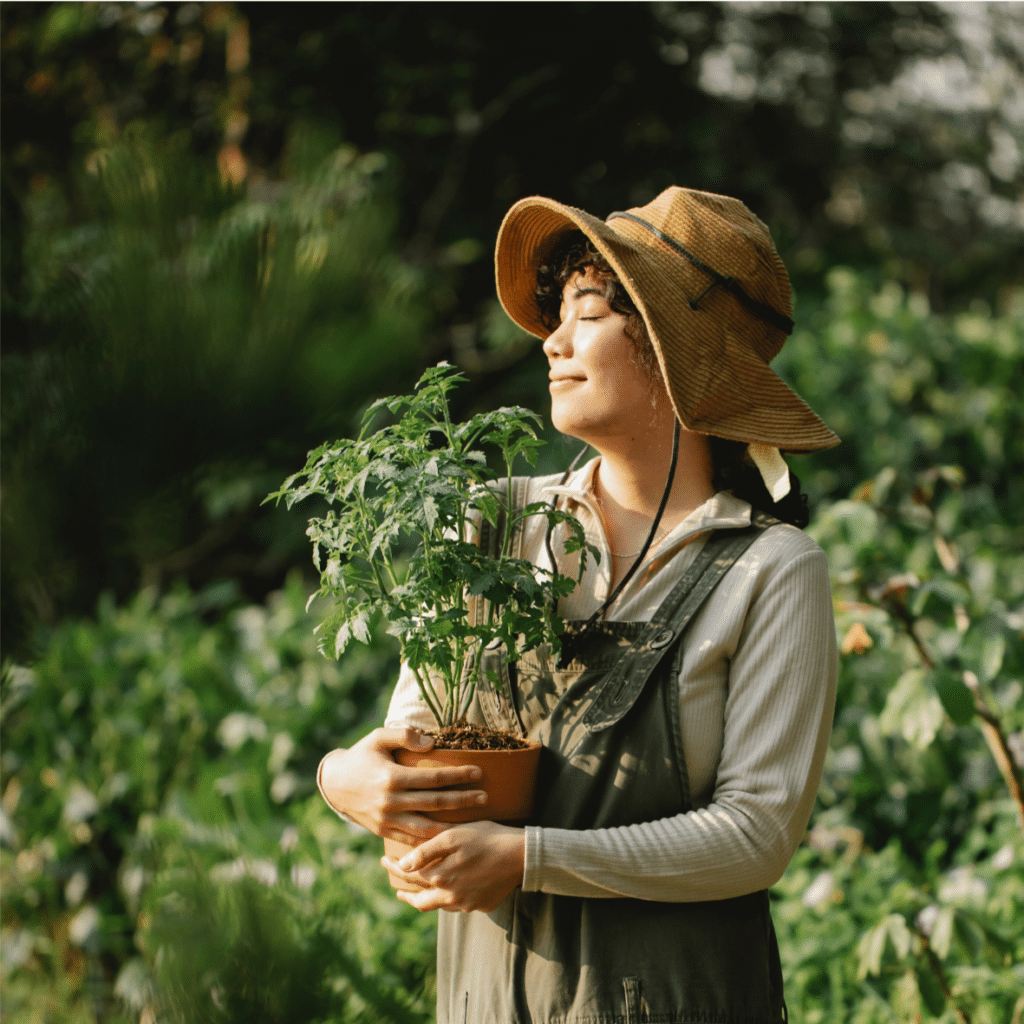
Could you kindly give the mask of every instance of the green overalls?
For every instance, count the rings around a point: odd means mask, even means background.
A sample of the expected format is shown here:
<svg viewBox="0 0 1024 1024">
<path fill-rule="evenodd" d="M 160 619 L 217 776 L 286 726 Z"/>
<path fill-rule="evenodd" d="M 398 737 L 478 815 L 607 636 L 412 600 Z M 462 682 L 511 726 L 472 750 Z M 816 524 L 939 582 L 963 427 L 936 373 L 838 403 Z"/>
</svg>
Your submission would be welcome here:
<svg viewBox="0 0 1024 1024">
<path fill-rule="evenodd" d="M 438 1024 L 632 1024 L 639 1021 L 766 1024 L 784 1020 L 781 968 L 766 890 L 715 902 L 672 903 L 625 898 L 580 898 L 515 890 L 495 912 L 440 913 L 438 944 Z M 545 647 L 525 655 L 510 674 L 499 652 L 487 653 L 470 720 L 523 734 L 544 744 L 533 824 L 564 829 L 605 829 L 674 816 L 692 809 L 679 717 L 678 674 L 685 626 L 735 560 L 773 520 L 756 512 L 751 528 L 712 534 L 697 558 L 648 623 L 604 623 L 584 634 L 571 662 L 561 671 Z M 487 669 L 498 673 L 499 687 L 487 683 Z"/>
</svg>

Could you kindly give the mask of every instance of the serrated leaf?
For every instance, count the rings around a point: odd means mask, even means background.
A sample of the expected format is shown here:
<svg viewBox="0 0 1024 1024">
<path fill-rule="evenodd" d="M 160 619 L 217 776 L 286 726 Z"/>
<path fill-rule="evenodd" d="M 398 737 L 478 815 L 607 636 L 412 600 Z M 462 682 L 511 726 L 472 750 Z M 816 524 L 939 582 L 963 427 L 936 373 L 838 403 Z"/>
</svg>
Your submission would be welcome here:
<svg viewBox="0 0 1024 1024">
<path fill-rule="evenodd" d="M 495 495 L 489 490 L 485 488 L 478 493 L 474 498 L 474 504 L 480 511 L 483 516 L 492 526 L 496 525 L 501 507 Z"/>
<path fill-rule="evenodd" d="M 496 573 L 488 572 L 484 572 L 475 578 L 469 589 L 470 596 L 477 596 L 482 594 L 497 583 L 499 579 Z"/>
<path fill-rule="evenodd" d="M 423 501 L 422 506 L 424 519 L 427 525 L 428 531 L 433 531 L 438 519 L 438 507 L 436 502 L 433 497 L 428 496 Z"/>
<path fill-rule="evenodd" d="M 351 620 L 351 631 L 354 637 L 361 642 L 368 644 L 370 641 L 370 634 L 368 626 L 366 613 L 363 612 Z"/>
<path fill-rule="evenodd" d="M 351 638 L 351 630 L 348 622 L 346 620 L 338 629 L 335 635 L 334 644 L 334 658 L 339 658 L 346 648 Z"/>
</svg>

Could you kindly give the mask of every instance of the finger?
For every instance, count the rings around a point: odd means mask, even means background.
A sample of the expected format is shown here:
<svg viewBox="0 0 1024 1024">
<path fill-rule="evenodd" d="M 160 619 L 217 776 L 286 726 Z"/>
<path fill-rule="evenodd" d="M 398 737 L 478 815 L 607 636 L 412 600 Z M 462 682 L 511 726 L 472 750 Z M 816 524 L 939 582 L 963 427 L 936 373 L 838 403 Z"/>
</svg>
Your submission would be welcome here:
<svg viewBox="0 0 1024 1024">
<path fill-rule="evenodd" d="M 368 737 L 374 747 L 383 750 L 407 749 L 414 751 L 426 751 L 432 748 L 434 743 L 433 737 L 421 732 L 417 729 L 409 727 L 384 727 L 374 730 Z"/>
<path fill-rule="evenodd" d="M 451 828 L 450 824 L 436 821 L 416 814 L 397 814 L 386 817 L 381 824 L 379 833 L 383 838 L 394 839 L 401 841 L 411 840 L 415 844 L 421 843 L 434 837 Z"/>
<path fill-rule="evenodd" d="M 380 863 L 388 873 L 393 886 L 397 888 L 410 888 L 417 890 L 436 887 L 437 883 L 433 878 L 424 875 L 403 870 L 396 861 L 385 855 L 381 859 Z M 396 886 L 396 882 L 401 883 Z"/>
<path fill-rule="evenodd" d="M 408 874 L 414 874 L 448 856 L 453 850 L 453 842 L 449 835 L 441 834 L 422 843 L 414 849 L 403 855 L 398 862 L 399 869 Z"/>
<path fill-rule="evenodd" d="M 398 898 L 418 910 L 425 912 L 436 910 L 451 910 L 456 909 L 452 895 L 442 890 L 432 889 L 426 889 L 414 892 L 399 890 L 395 893 Z"/>
<path fill-rule="evenodd" d="M 386 812 L 400 813 L 441 811 L 483 806 L 487 803 L 487 793 L 481 790 L 420 790 L 393 792 L 388 796 L 385 807 Z"/>
<path fill-rule="evenodd" d="M 477 782 L 483 779 L 483 772 L 479 767 L 471 765 L 460 766 L 410 767 L 398 765 L 395 771 L 395 778 L 400 781 L 400 789 L 442 789 L 447 787 Z"/>
<path fill-rule="evenodd" d="M 389 882 L 396 891 L 419 891 L 433 886 L 425 881 L 418 881 L 411 879 L 404 874 L 400 872 L 390 870 L 384 858 L 380 861 L 387 871 Z"/>
</svg>

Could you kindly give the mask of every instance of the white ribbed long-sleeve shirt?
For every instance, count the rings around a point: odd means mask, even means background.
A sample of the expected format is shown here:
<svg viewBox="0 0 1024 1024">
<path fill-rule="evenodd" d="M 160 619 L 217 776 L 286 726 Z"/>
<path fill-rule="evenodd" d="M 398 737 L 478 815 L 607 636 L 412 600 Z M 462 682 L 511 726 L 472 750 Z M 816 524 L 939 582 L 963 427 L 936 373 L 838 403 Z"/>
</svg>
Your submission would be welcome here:
<svg viewBox="0 0 1024 1024">
<path fill-rule="evenodd" d="M 527 826 L 523 890 L 585 897 L 625 897 L 678 902 L 728 898 L 768 887 L 780 878 L 806 828 L 821 774 L 833 714 L 838 661 L 829 579 L 824 552 L 799 529 L 785 525 L 762 534 L 733 566 L 691 622 L 683 637 L 684 653 L 679 680 L 679 712 L 694 809 L 669 818 L 622 827 L 579 831 Z M 660 541 L 605 616 L 612 621 L 648 621 L 713 530 L 749 526 L 751 506 L 722 491 L 705 502 Z M 553 496 L 577 515 L 601 555 L 600 564 L 591 559 L 579 586 L 558 608 L 565 619 L 586 619 L 609 593 L 611 556 L 592 490 L 599 459 L 593 459 L 558 487 L 559 476 L 533 479 L 528 501 L 549 500 Z M 431 729 L 434 725 L 410 671 L 403 668 L 389 707 L 386 724 Z M 522 556 L 539 565 L 549 566 L 542 516 L 527 522 Z M 561 571 L 574 574 L 573 559 L 558 554 Z"/>
</svg>

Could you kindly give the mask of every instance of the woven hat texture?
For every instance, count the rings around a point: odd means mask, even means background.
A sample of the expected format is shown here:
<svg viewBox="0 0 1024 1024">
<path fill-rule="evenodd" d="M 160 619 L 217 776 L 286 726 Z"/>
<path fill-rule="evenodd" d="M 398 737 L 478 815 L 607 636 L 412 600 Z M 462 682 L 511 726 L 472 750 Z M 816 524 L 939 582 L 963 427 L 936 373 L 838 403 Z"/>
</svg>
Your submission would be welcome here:
<svg viewBox="0 0 1024 1024">
<path fill-rule="evenodd" d="M 584 211 L 541 197 L 521 199 L 508 212 L 499 231 L 495 258 L 498 296 L 509 316 L 526 331 L 543 339 L 549 336 L 535 299 L 537 273 L 566 231 L 583 230 L 615 271 L 646 323 L 677 417 L 687 429 L 749 443 L 754 442 L 798 453 L 835 446 L 840 440 L 768 365 L 781 349 L 788 332 L 785 321 L 792 316 L 789 279 L 766 226 L 738 199 L 672 186 L 647 205 L 601 220 Z M 751 301 L 743 302 L 726 284 L 714 285 L 714 272 L 734 281 Z M 679 252 L 680 245 L 709 273 Z"/>
</svg>

